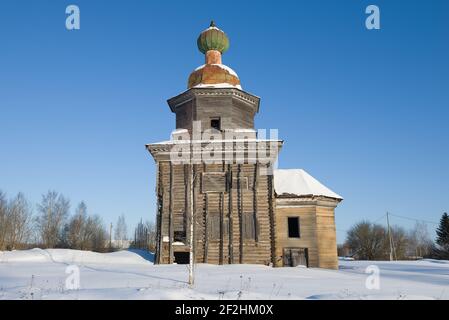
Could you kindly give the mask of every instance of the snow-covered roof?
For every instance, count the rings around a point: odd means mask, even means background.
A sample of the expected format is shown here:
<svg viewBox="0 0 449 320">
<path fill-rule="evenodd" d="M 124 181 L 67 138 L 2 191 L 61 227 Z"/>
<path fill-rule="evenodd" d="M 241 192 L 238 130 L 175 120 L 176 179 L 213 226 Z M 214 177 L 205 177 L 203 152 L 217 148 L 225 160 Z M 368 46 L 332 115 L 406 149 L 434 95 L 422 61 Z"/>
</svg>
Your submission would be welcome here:
<svg viewBox="0 0 449 320">
<path fill-rule="evenodd" d="M 279 169 L 274 171 L 274 186 L 276 194 L 280 196 L 284 195 L 295 196 L 306 196 L 310 195 L 317 196 L 323 196 L 342 200 L 343 198 L 325 186 L 305 171 L 302 169 Z"/>
<path fill-rule="evenodd" d="M 216 66 L 222 69 L 227 71 L 230 74 L 236 77 L 238 77 L 237 73 L 231 68 L 223 64 L 208 64 L 211 66 Z M 206 65 L 207 64 L 203 64 L 195 69 L 195 71 L 197 71 L 204 68 Z"/>
<path fill-rule="evenodd" d="M 184 144 L 188 144 L 192 143 L 197 144 L 223 143 L 228 143 L 237 142 L 235 143 L 242 142 L 257 142 L 265 143 L 267 142 L 280 143 L 283 141 L 281 140 L 275 139 L 271 139 L 249 138 L 245 138 L 247 139 L 241 138 L 242 139 L 235 138 L 237 139 L 224 139 L 202 140 L 187 140 L 189 139 L 183 140 L 169 140 L 157 142 L 149 144 L 147 144 L 147 146 L 156 145 L 167 145 Z"/>
<path fill-rule="evenodd" d="M 205 32 L 209 30 L 216 30 L 220 31 L 221 30 L 217 27 L 215 26 L 211 26 L 209 27 L 202 32 Z"/>
<path fill-rule="evenodd" d="M 233 85 L 228 83 L 224 83 L 206 84 L 201 83 L 191 87 L 194 88 L 236 88 L 242 90 L 242 89 L 241 85 Z"/>
</svg>

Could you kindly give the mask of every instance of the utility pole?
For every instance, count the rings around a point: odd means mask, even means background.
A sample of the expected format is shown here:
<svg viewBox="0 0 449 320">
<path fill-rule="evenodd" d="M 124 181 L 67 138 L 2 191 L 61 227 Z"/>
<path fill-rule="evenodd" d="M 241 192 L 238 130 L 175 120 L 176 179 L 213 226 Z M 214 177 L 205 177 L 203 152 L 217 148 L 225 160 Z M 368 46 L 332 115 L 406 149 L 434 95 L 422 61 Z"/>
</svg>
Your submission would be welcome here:
<svg viewBox="0 0 449 320">
<path fill-rule="evenodd" d="M 393 261 L 393 244 L 391 231 L 390 227 L 389 218 L 389 213 L 388 211 L 386 215 L 387 221 L 387 229 L 389 241 L 390 247 L 390 261 Z"/>
</svg>

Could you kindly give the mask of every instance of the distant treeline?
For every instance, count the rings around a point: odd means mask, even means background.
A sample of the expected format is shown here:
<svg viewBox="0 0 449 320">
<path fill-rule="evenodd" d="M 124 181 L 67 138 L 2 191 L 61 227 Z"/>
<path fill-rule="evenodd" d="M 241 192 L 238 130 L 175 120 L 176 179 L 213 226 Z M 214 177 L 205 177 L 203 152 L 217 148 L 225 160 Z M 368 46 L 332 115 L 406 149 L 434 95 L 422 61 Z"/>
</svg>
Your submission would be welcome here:
<svg viewBox="0 0 449 320">
<path fill-rule="evenodd" d="M 388 227 L 367 221 L 362 221 L 354 225 L 347 233 L 346 240 L 344 244 L 338 246 L 338 252 L 339 256 L 349 256 L 361 260 L 389 260 L 391 256 L 393 260 L 416 259 L 422 258 L 445 259 L 449 259 L 449 217 L 447 213 L 444 213 L 436 230 L 436 238 L 435 243 L 432 239 L 428 230 L 426 222 L 417 222 L 414 228 L 408 231 L 401 227 L 397 226 Z"/>
<path fill-rule="evenodd" d="M 115 227 L 115 233 L 112 235 L 112 223 L 108 228 L 99 215 L 90 215 L 84 202 L 79 203 L 76 207 L 74 213 L 70 215 L 70 200 L 63 195 L 54 191 L 50 191 L 43 195 L 35 213 L 32 206 L 21 192 L 11 199 L 7 199 L 6 194 L 0 190 L 0 251 L 26 249 L 34 247 L 47 248 L 67 248 L 81 250 L 88 250 L 100 252 L 105 252 L 123 248 L 121 244 L 127 242 L 127 229 L 124 215 L 120 216 Z M 132 247 L 136 241 L 141 249 L 150 249 L 154 233 L 154 225 L 148 222 L 144 229 L 141 222 L 134 233 L 140 237 L 131 242 Z"/>
</svg>

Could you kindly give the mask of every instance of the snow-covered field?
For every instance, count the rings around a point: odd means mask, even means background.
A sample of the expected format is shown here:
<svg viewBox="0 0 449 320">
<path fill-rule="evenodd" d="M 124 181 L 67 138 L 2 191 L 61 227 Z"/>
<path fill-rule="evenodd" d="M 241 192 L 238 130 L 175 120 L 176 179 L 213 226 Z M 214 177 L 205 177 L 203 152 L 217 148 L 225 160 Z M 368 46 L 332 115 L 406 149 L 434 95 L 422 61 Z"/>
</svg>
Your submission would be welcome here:
<svg viewBox="0 0 449 320">
<path fill-rule="evenodd" d="M 449 299 L 449 261 L 436 261 L 432 260 L 388 262 L 340 261 L 340 270 L 331 270 L 299 268 L 273 268 L 255 265 L 216 266 L 201 264 L 196 266 L 196 285 L 192 290 L 186 282 L 188 274 L 187 265 L 152 265 L 152 255 L 137 251 L 125 251 L 103 254 L 70 250 L 46 250 L 34 249 L 25 251 L 0 252 L 0 299 Z M 368 289 L 365 284 L 368 276 L 365 272 L 366 268 L 374 263 L 380 270 L 380 289 Z M 76 285 L 76 269 L 70 265 L 79 266 L 80 289 L 69 291 L 70 286 Z"/>
</svg>

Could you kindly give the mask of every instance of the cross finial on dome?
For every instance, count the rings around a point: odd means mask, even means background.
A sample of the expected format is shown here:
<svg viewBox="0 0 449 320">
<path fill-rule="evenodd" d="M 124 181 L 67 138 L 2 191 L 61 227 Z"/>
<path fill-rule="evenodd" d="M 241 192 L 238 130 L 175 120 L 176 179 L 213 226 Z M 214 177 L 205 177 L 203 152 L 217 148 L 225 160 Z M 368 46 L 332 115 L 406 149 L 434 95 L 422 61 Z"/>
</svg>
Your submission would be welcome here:
<svg viewBox="0 0 449 320">
<path fill-rule="evenodd" d="M 211 20 L 210 27 L 216 27 L 214 20 Z"/>
</svg>

